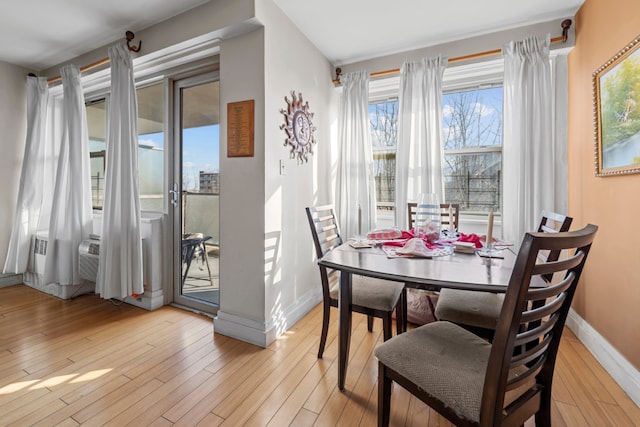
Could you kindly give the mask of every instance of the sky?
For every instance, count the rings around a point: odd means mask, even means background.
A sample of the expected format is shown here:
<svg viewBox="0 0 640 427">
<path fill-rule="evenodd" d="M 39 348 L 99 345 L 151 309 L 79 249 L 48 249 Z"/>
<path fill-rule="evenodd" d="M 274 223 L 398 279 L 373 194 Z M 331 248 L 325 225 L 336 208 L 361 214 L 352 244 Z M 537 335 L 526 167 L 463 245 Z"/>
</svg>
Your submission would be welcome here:
<svg viewBox="0 0 640 427">
<path fill-rule="evenodd" d="M 219 125 L 184 129 L 183 134 L 183 179 L 187 185 L 187 189 L 192 190 L 197 190 L 199 183 L 199 171 L 212 172 L 219 172 L 220 165 L 219 156 Z M 164 134 L 161 132 L 157 133 L 140 135 L 139 140 L 139 145 L 143 146 L 159 148 L 164 151 Z M 90 140 L 90 150 L 95 151 L 102 150 L 105 146 L 105 142 Z"/>
</svg>

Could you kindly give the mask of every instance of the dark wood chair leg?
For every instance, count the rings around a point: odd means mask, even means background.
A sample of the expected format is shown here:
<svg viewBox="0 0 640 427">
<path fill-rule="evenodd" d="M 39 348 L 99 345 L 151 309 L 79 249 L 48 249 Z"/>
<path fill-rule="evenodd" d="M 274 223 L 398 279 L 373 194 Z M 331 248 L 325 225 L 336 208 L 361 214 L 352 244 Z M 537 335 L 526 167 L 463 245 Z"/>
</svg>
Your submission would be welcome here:
<svg viewBox="0 0 640 427">
<path fill-rule="evenodd" d="M 369 332 L 371 332 L 373 331 L 373 327 L 374 317 L 370 315 L 368 315 L 367 318 L 367 328 Z"/>
<path fill-rule="evenodd" d="M 390 410 L 391 390 L 392 380 L 386 376 L 386 366 L 379 362 L 378 365 L 378 416 L 378 427 L 388 427 L 390 419 Z"/>
<path fill-rule="evenodd" d="M 383 335 L 384 341 L 386 341 L 392 337 L 392 313 L 390 312 L 386 312 L 382 320 L 383 320 Z"/>
<path fill-rule="evenodd" d="M 407 290 L 405 286 L 396 307 L 396 327 L 398 335 L 402 333 L 407 331 Z"/>
<path fill-rule="evenodd" d="M 535 425 L 538 427 L 551 427 L 551 392 L 550 387 L 544 387 L 541 392 L 541 396 L 540 407 L 538 411 L 535 415 Z"/>
<path fill-rule="evenodd" d="M 327 338 L 328 330 L 330 319 L 330 313 L 331 307 L 329 301 L 323 301 L 323 319 L 322 328 L 319 347 L 318 354 L 318 358 L 322 358 Z"/>
</svg>

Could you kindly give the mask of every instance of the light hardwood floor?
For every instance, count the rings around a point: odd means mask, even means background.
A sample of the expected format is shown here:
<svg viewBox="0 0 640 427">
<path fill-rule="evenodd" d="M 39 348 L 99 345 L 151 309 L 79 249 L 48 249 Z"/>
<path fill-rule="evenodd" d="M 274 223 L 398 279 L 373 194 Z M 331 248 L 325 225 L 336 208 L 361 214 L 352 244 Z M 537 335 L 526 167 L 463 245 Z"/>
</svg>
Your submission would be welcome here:
<svg viewBox="0 0 640 427">
<path fill-rule="evenodd" d="M 92 295 L 64 301 L 21 285 L 0 289 L 0 425 L 73 426 L 77 425 L 142 426 L 312 426 L 376 426 L 377 364 L 371 350 L 381 341 L 381 322 L 376 320 L 373 333 L 366 332 L 366 318 L 355 314 L 345 394 L 336 390 L 337 372 L 336 312 L 332 313 L 332 323 L 324 358 L 316 358 L 321 321 L 320 305 L 307 315 L 266 350 L 214 333 L 212 319 L 168 306 L 151 313 L 126 304 L 116 305 Z M 553 426 L 640 426 L 640 410 L 613 381 L 573 335 L 566 330 L 561 347 L 554 382 Z M 392 426 L 446 426 L 451 425 L 396 385 L 392 399 Z"/>
</svg>

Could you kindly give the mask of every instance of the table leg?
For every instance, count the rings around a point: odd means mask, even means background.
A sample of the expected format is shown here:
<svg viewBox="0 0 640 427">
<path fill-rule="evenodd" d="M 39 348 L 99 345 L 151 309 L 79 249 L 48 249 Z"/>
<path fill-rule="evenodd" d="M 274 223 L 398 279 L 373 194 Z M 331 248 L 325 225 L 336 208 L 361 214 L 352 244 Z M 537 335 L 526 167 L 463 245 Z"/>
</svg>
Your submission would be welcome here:
<svg viewBox="0 0 640 427">
<path fill-rule="evenodd" d="M 350 343 L 352 322 L 352 312 L 351 308 L 352 302 L 351 282 L 352 278 L 350 273 L 343 271 L 340 274 L 340 283 L 338 307 L 339 307 L 339 341 L 338 356 L 339 360 L 338 373 L 338 386 L 339 390 L 344 391 L 345 382 Z"/>
</svg>

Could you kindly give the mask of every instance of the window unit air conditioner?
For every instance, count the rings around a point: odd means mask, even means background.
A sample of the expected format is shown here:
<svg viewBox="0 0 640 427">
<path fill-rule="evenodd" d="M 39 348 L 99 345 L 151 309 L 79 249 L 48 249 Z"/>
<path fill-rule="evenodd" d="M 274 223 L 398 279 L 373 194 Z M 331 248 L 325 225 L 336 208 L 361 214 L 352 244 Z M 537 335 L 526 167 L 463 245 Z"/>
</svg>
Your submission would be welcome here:
<svg viewBox="0 0 640 427">
<path fill-rule="evenodd" d="M 48 244 L 48 232 L 38 232 L 32 236 L 32 252 L 30 255 L 30 260 L 28 268 L 28 272 L 42 275 L 44 274 Z"/>
<path fill-rule="evenodd" d="M 84 279 L 95 283 L 97 279 L 99 260 L 100 240 L 96 239 L 88 239 L 81 242 L 79 246 L 79 276 Z"/>
</svg>

